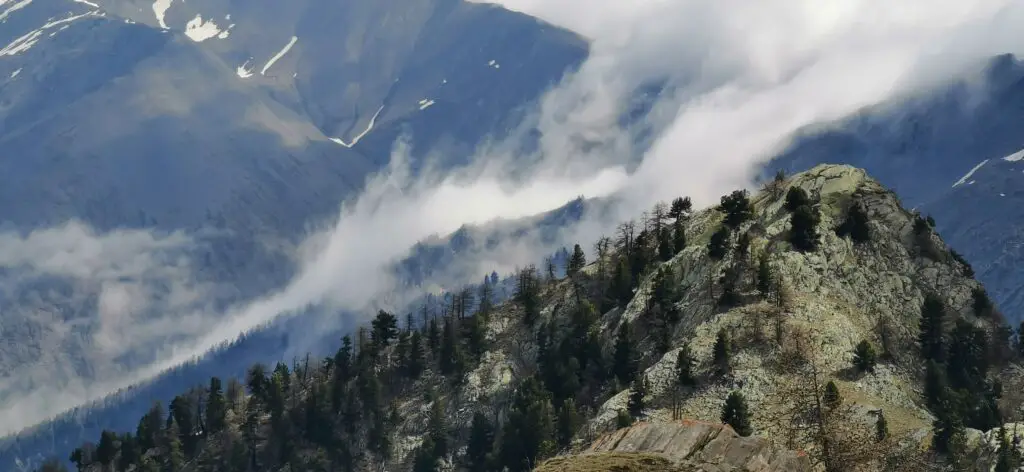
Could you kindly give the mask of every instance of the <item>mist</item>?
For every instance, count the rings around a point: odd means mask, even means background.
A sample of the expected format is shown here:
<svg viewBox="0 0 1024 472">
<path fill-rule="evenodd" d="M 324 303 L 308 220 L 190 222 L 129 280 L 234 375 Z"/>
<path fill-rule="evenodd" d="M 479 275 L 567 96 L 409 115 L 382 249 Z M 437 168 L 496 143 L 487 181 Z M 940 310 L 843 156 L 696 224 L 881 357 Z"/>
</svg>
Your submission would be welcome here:
<svg viewBox="0 0 1024 472">
<path fill-rule="evenodd" d="M 500 4 L 575 31 L 592 41 L 592 54 L 579 70 L 550 90 L 511 138 L 481 146 L 469 167 L 443 172 L 410 173 L 405 145 L 397 143 L 389 167 L 367 181 L 364 191 L 341 206 L 337 218 L 311 233 L 295 254 L 301 265 L 297 275 L 281 290 L 225 310 L 214 310 L 206 298 L 209 288 L 195 281 L 194 264 L 175 255 L 194 242 L 185 234 L 158 235 L 140 231 L 97 234 L 77 224 L 29 234 L 1 236 L 17 248 L 0 253 L 1 267 L 19 267 L 27 273 L 67 277 L 95 297 L 100 329 L 78 334 L 63 319 L 53 324 L 63 330 L 52 337 L 54 345 L 84 336 L 89 360 L 24 358 L 24 372 L 39 371 L 36 381 L 4 380 L 0 387 L 0 434 L 12 433 L 124 388 L 150 379 L 265 324 L 316 305 L 360 313 L 384 300 L 395 305 L 415 295 L 397 285 L 389 268 L 416 243 L 432 235 L 446 235 L 463 225 L 529 216 L 556 208 L 577 197 L 615 196 L 616 205 L 609 216 L 586 219 L 564 230 L 554 245 L 530 238 L 459 264 L 489 272 L 494 264 L 511 267 L 536 261 L 556 245 L 590 241 L 661 200 L 688 194 L 698 206 L 707 206 L 732 189 L 750 188 L 761 164 L 786 146 L 794 132 L 811 125 L 823 126 L 867 106 L 922 93 L 970 73 L 995 54 L 1024 52 L 1024 4 L 1003 0 L 930 2 L 927 9 L 911 2 L 775 0 L 761 2 L 641 0 L 630 3 L 594 0 L 581 9 L 577 0 L 508 0 Z M 658 83 L 663 91 L 643 122 L 624 126 L 619 119 L 643 86 Z M 116 364 L 126 351 L 147 350 L 149 360 L 140 365 L 99 369 L 87 381 L 68 366 Z M 520 155 L 521 142 L 530 130 L 540 131 L 539 147 L 529 156 Z M 133 315 L 156 309 L 164 313 L 156 318 Z M 43 380 L 46 375 L 61 379 L 60 386 Z"/>
</svg>

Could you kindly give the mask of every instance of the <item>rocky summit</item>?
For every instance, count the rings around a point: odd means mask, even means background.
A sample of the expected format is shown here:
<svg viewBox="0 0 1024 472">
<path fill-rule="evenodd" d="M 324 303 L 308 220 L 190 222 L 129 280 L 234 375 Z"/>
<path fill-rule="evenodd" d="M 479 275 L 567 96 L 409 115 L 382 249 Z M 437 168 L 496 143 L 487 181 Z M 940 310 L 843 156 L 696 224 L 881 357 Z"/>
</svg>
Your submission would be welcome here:
<svg viewBox="0 0 1024 472">
<path fill-rule="evenodd" d="M 1014 470 L 1020 463 L 1021 347 L 963 257 L 950 250 L 935 231 L 935 221 L 903 208 L 895 195 L 857 168 L 824 164 L 793 176 L 778 175 L 755 194 L 736 190 L 715 207 L 693 212 L 687 198 L 656 206 L 639 221 L 623 222 L 610 237 L 595 237 L 593 250 L 574 247 L 563 279 L 549 267 L 526 267 L 516 274 L 516 291 L 509 301 L 496 305 L 493 281 L 445 296 L 404 319 L 380 311 L 370 326 L 343 340 L 334 357 L 271 367 L 253 366 L 244 382 L 215 379 L 174 399 L 167 413 L 157 404 L 132 433 L 107 432 L 71 456 L 82 470 L 248 470 L 698 471 Z"/>
</svg>

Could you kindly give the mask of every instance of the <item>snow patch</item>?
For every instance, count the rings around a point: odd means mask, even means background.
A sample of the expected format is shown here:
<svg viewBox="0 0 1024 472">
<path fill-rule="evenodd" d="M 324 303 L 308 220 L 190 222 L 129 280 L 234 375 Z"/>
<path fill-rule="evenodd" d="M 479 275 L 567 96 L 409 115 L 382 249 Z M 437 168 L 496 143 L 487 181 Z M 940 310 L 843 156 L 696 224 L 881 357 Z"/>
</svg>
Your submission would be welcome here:
<svg viewBox="0 0 1024 472">
<path fill-rule="evenodd" d="M 230 33 L 230 30 L 236 25 L 234 24 L 230 24 L 226 30 L 221 31 L 218 35 L 218 39 L 227 39 Z"/>
<path fill-rule="evenodd" d="M 1024 149 L 1021 150 L 1002 159 L 1005 161 L 1012 162 L 1016 162 L 1024 160 Z"/>
<path fill-rule="evenodd" d="M 367 128 L 362 132 L 353 138 L 350 144 L 341 139 L 332 137 L 328 139 L 343 146 L 348 148 L 352 148 L 360 140 L 371 131 L 375 124 L 375 122 L 379 115 L 382 111 L 385 105 L 381 105 L 369 122 Z"/>
<path fill-rule="evenodd" d="M 496 69 L 498 69 L 500 68 L 500 64 L 495 60 L 493 59 L 489 61 L 487 65 Z"/>
<path fill-rule="evenodd" d="M 12 79 L 18 76 L 22 70 L 22 68 L 19 68 L 11 73 L 10 78 Z"/>
<path fill-rule="evenodd" d="M 224 19 L 229 21 L 230 19 L 231 21 L 231 14 L 227 14 Z"/>
<path fill-rule="evenodd" d="M 0 14 L 0 22 L 6 22 L 6 20 L 10 14 L 27 6 L 32 3 L 33 0 L 23 0 L 19 2 L 14 4 L 5 10 Z M 0 1 L 0 6 L 7 2 Z"/>
<path fill-rule="evenodd" d="M 94 8 L 99 8 L 99 5 L 95 3 L 91 2 L 87 0 L 73 0 L 74 2 L 79 3 L 85 4 Z"/>
<path fill-rule="evenodd" d="M 954 188 L 965 183 L 973 174 L 988 162 L 988 158 L 977 165 L 973 168 L 965 175 L 955 183 L 951 186 Z M 974 183 L 974 181 L 972 181 L 967 184 L 970 185 Z"/>
<path fill-rule="evenodd" d="M 170 7 L 173 0 L 155 0 L 152 6 L 155 16 L 160 27 L 164 29 L 169 29 L 165 21 L 165 15 L 167 11 Z"/>
<path fill-rule="evenodd" d="M 265 75 L 268 70 L 292 48 L 297 41 L 298 38 L 296 36 L 292 36 L 289 42 L 274 56 L 265 64 L 261 71 L 261 75 Z"/>
<path fill-rule="evenodd" d="M 221 34 L 219 27 L 211 20 L 204 22 L 201 16 L 198 14 L 186 24 L 185 34 L 191 39 L 196 42 L 200 42 L 212 38 Z"/>
<path fill-rule="evenodd" d="M 14 56 L 31 48 L 47 30 L 59 25 L 64 25 L 56 31 L 50 34 L 51 37 L 58 32 L 63 30 L 70 26 L 69 23 L 75 20 L 88 16 L 95 16 L 97 11 L 91 11 L 80 15 L 73 16 L 59 20 L 48 22 L 38 29 L 30 32 L 16 39 L 0 50 L 0 56 Z"/>
<path fill-rule="evenodd" d="M 435 101 L 431 99 L 423 99 L 419 101 L 419 108 L 421 111 L 424 110 L 429 107 L 435 103 Z"/>
<path fill-rule="evenodd" d="M 237 67 L 236 72 L 239 77 L 244 79 L 253 76 L 252 68 L 248 67 L 251 61 L 247 60 L 243 65 Z"/>
</svg>

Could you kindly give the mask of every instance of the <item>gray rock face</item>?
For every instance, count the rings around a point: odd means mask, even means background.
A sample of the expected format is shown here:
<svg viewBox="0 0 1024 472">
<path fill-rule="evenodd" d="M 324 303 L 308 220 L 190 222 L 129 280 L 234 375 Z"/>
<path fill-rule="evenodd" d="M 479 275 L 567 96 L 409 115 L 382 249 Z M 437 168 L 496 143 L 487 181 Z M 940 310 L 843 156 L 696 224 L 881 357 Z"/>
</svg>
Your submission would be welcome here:
<svg viewBox="0 0 1024 472">
<path fill-rule="evenodd" d="M 798 472 L 812 470 L 807 456 L 797 452 L 783 450 L 773 446 L 766 439 L 740 437 L 728 426 L 690 421 L 682 423 L 642 423 L 616 431 L 595 441 L 586 450 L 583 454 L 609 452 L 640 453 L 652 453 L 665 456 L 676 464 L 696 467 L 711 466 L 699 470 L 764 472 L 787 471 Z"/>
</svg>

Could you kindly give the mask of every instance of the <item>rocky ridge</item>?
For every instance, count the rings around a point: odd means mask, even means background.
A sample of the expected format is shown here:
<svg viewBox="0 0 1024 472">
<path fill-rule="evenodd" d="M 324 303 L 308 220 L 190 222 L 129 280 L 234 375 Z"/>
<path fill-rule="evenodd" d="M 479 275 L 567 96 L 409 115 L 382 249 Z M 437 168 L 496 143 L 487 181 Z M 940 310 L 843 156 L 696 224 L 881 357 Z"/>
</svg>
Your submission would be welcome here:
<svg viewBox="0 0 1024 472">
<path fill-rule="evenodd" d="M 976 314 L 976 294 L 981 288 L 963 261 L 948 249 L 923 218 L 901 207 L 897 197 L 861 170 L 846 166 L 824 165 L 773 183 L 749 199 L 751 216 L 734 227 L 724 256 L 711 258 L 707 244 L 722 227 L 726 212 L 714 207 L 683 217 L 687 246 L 664 261 L 653 260 L 642 273 L 627 304 L 604 299 L 615 250 L 585 266 L 572 278 L 539 281 L 535 321 L 527 323 L 528 310 L 516 297 L 482 316 L 485 348 L 456 379 L 432 365 L 411 380 L 399 380 L 401 357 L 393 344 L 376 353 L 375 375 L 387 380 L 395 424 L 386 458 L 364 460 L 357 470 L 414 470 L 440 419 L 445 425 L 449 445 L 431 470 L 465 470 L 474 419 L 481 414 L 495 424 L 495 454 L 524 387 L 544 376 L 542 333 L 571 331 L 580 307 L 602 305 L 587 329 L 597 341 L 607 371 L 617 356 L 617 334 L 628 325 L 640 379 L 645 380 L 646 392 L 640 413 L 627 415 L 633 390 L 610 374 L 570 395 L 579 409 L 564 446 L 542 443 L 538 459 L 556 456 L 536 465 L 540 471 L 681 470 L 726 471 L 822 470 L 829 456 L 816 441 L 808 399 L 820 402 L 825 384 L 835 385 L 837 417 L 833 455 L 842 458 L 844 470 L 944 470 L 947 457 L 929 452 L 936 417 L 925 400 L 924 369 L 917 343 L 923 303 L 928 295 L 940 297 L 946 308 L 947 323 L 960 320 L 996 339 L 1003 327 L 998 314 Z M 791 210 L 786 208 L 787 193 L 795 187 L 805 191 L 819 216 L 817 249 L 799 252 L 791 244 Z M 998 432 L 966 430 L 966 449 L 955 470 L 991 470 L 1000 458 Z M 1024 390 L 1017 364 L 996 365 L 992 375 L 1003 382 L 1002 419 L 1020 422 L 1019 393 Z M 662 344 L 664 329 L 652 322 L 650 303 L 656 296 L 659 274 L 669 273 L 673 307 L 679 316 Z M 721 422 L 723 404 L 732 392 L 744 395 L 753 435 L 742 437 Z M 856 243 L 836 231 L 856 204 L 865 210 L 870 238 Z M 882 352 L 872 372 L 852 368 L 854 348 L 864 340 Z M 692 352 L 695 386 L 683 388 L 676 382 L 678 353 L 686 346 Z M 760 260 L 767 264 L 773 285 L 766 296 L 758 285 Z M 719 337 L 730 339 L 726 366 L 714 359 Z M 877 440 L 874 427 L 883 414 L 888 424 L 886 437 Z M 454 305 L 441 319 L 446 323 L 465 322 Z M 310 383 L 296 372 L 292 385 Z M 204 470 L 196 460 L 183 470 Z M 1012 423 L 1004 427 L 1009 436 L 1019 429 Z M 295 465 L 258 470 L 294 470 Z M 313 450 L 298 455 L 316 459 Z"/>
</svg>

